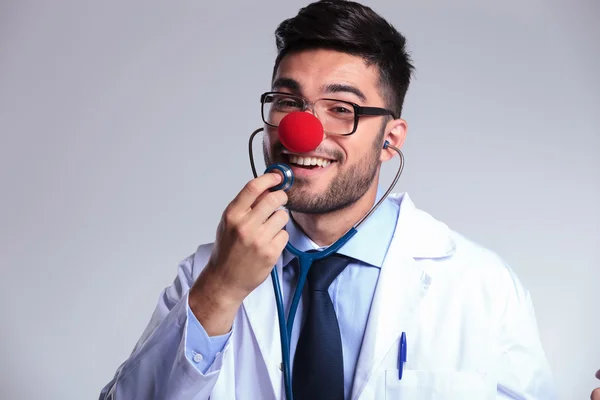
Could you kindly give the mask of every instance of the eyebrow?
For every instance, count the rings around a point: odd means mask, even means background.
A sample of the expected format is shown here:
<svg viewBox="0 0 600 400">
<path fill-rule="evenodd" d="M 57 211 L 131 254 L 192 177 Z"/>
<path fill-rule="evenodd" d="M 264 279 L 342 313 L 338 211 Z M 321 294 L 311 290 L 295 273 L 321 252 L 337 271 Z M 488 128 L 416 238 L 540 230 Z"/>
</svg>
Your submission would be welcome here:
<svg viewBox="0 0 600 400">
<path fill-rule="evenodd" d="M 364 93 L 359 89 L 353 86 L 346 84 L 329 84 L 322 87 L 322 90 L 326 93 L 340 93 L 344 92 L 353 94 L 358 97 L 362 101 L 366 103 L 367 99 Z M 284 88 L 290 90 L 295 93 L 300 94 L 302 91 L 302 87 L 300 83 L 292 78 L 287 78 L 283 77 L 275 80 L 272 85 L 272 90 L 276 90 Z"/>
<path fill-rule="evenodd" d="M 275 80 L 272 85 L 272 90 L 276 90 L 284 88 L 292 91 L 299 94 L 301 91 L 301 86 L 299 82 L 291 78 L 287 78 L 283 77 Z"/>
<path fill-rule="evenodd" d="M 326 93 L 340 93 L 342 92 L 351 93 L 357 96 L 361 101 L 366 102 L 367 99 L 364 93 L 359 89 L 353 86 L 346 84 L 329 84 L 324 87 Z"/>
</svg>

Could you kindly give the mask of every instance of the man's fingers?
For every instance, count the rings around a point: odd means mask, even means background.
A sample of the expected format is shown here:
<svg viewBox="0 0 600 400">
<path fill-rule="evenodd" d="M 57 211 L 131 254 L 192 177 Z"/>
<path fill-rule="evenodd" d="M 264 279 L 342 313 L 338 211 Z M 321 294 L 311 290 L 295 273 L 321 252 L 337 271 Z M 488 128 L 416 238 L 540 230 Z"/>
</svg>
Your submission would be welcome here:
<svg viewBox="0 0 600 400">
<path fill-rule="evenodd" d="M 280 230 L 274 237 L 272 241 L 274 245 L 278 248 L 284 248 L 287 243 L 289 239 L 289 235 L 288 232 L 284 230 Z"/>
<path fill-rule="evenodd" d="M 252 210 L 253 209 L 267 196 L 271 193 L 273 193 L 269 190 L 265 191 L 254 201 L 254 202 L 251 206 Z"/>
<path fill-rule="evenodd" d="M 285 226 L 289 220 L 289 214 L 284 210 L 278 210 L 264 223 L 260 232 L 260 235 L 265 237 L 269 240 L 272 240 Z"/>
<path fill-rule="evenodd" d="M 279 190 L 281 191 L 270 192 L 258 203 L 254 207 L 248 216 L 247 222 L 254 225 L 259 225 L 264 223 L 277 209 L 286 204 L 288 198 L 286 192 Z"/>
<path fill-rule="evenodd" d="M 282 179 L 281 175 L 276 173 L 267 173 L 248 182 L 233 200 L 231 203 L 232 208 L 243 212 L 249 210 L 259 197 L 268 189 L 275 186 L 280 183 L 281 183 Z"/>
</svg>

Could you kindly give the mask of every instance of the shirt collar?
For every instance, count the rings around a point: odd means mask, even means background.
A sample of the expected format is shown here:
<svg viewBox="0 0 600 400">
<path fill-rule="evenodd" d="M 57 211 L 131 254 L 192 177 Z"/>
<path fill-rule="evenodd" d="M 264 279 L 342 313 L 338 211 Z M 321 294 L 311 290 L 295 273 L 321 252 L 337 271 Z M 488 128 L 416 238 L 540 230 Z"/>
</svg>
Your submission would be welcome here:
<svg viewBox="0 0 600 400">
<path fill-rule="evenodd" d="M 396 226 L 400 202 L 393 201 L 388 198 L 364 221 L 358 229 L 356 234 L 343 246 L 338 251 L 338 253 L 370 265 L 374 267 L 381 268 L 384 259 Z M 315 249 L 320 250 L 326 248 L 319 246 L 304 234 L 300 228 L 290 219 L 286 227 L 289 237 L 289 242 L 298 249 L 304 252 Z M 283 266 L 287 265 L 294 256 L 286 250 L 283 255 Z M 375 202 L 378 202 L 382 197 L 384 192 L 379 186 Z"/>
</svg>

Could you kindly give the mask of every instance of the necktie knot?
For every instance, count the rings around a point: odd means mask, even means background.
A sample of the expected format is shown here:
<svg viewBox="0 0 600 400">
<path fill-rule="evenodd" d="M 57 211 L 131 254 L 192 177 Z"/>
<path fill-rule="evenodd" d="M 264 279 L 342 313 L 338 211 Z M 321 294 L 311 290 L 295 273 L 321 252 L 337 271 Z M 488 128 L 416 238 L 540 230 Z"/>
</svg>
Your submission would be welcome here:
<svg viewBox="0 0 600 400">
<path fill-rule="evenodd" d="M 350 261 L 348 258 L 338 254 L 334 254 L 319 260 L 314 261 L 308 273 L 307 279 L 310 291 L 326 291 L 336 277 L 343 271 Z"/>
</svg>

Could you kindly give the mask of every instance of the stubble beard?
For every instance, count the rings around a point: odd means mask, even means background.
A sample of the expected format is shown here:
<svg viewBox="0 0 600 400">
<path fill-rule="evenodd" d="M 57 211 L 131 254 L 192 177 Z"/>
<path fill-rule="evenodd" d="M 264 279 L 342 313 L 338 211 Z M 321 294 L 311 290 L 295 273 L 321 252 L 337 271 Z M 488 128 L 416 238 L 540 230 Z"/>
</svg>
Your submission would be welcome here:
<svg viewBox="0 0 600 400">
<path fill-rule="evenodd" d="M 381 131 L 368 152 L 359 162 L 338 173 L 333 179 L 330 185 L 325 192 L 316 194 L 309 191 L 307 179 L 295 177 L 293 185 L 288 191 L 288 200 L 286 207 L 291 211 L 306 214 L 320 214 L 331 213 L 348 207 L 354 204 L 369 190 L 377 174 L 378 169 L 381 164 L 380 157 L 382 149 L 380 145 L 385 132 Z M 266 165 L 272 164 L 266 144 L 263 140 L 263 152 Z M 282 145 L 279 143 L 272 148 L 273 154 L 282 154 L 276 149 Z"/>
</svg>

